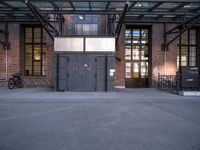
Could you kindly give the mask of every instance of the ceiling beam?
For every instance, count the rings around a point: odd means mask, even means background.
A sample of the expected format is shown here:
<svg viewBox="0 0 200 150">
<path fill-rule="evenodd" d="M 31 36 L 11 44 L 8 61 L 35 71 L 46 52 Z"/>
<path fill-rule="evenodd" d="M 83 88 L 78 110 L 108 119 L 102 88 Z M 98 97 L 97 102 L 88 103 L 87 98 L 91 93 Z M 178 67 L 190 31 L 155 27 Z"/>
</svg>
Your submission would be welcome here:
<svg viewBox="0 0 200 150">
<path fill-rule="evenodd" d="M 171 9 L 169 9 L 169 11 L 173 11 L 173 12 L 179 9 L 180 9 L 186 5 L 187 5 L 187 3 L 183 3 L 181 4 L 180 4 L 175 7 Z"/>
<path fill-rule="evenodd" d="M 71 7 L 74 11 L 76 10 L 74 4 L 73 6 L 73 2 L 71 1 L 69 1 L 69 3 Z"/>
<path fill-rule="evenodd" d="M 132 2 L 128 8 L 127 12 L 128 11 L 129 11 L 134 7 L 137 2 Z"/>
<path fill-rule="evenodd" d="M 190 3 L 200 3 L 200 1 L 198 0 L 140 0 L 139 2 L 158 2 L 173 3 L 185 3 L 183 2 Z M 109 2 L 107 1 L 114 2 L 126 2 L 126 0 L 93 0 L 93 2 Z M 72 1 L 72 0 L 52 0 L 55 2 L 67 2 Z M 75 2 L 87 2 L 91 0 L 73 0 L 74 3 Z M 137 0 L 129 0 L 130 3 L 134 2 L 138 2 L 139 1 Z M 30 0 L 30 2 L 38 2 L 38 0 Z M 50 0 L 40 0 L 41 3 L 41 1 L 43 2 L 47 2 Z M 24 0 L 13 0 L 16 1 L 24 2 Z M 14 1 L 12 0 L 0 0 L 3 1 Z"/>
<path fill-rule="evenodd" d="M 157 3 L 153 6 L 151 8 L 147 9 L 148 12 L 152 12 L 153 10 L 157 8 L 161 5 L 163 4 L 163 2 L 159 2 Z M 143 14 L 139 16 L 138 19 L 140 19 L 145 16 Z"/>
<path fill-rule="evenodd" d="M 163 4 L 163 2 L 159 2 L 157 3 L 153 6 L 146 11 L 149 11 L 150 12 L 157 8 L 161 5 Z"/>
<path fill-rule="evenodd" d="M 195 8 L 189 11 L 191 12 L 195 12 L 199 10 L 200 10 L 200 6 L 196 8 Z"/>
<path fill-rule="evenodd" d="M 54 8 L 55 10 L 59 10 L 59 7 L 54 1 L 50 0 L 49 1 Z"/>
<path fill-rule="evenodd" d="M 110 1 L 108 1 L 106 6 L 105 11 L 109 11 L 108 10 L 110 4 Z"/>
<path fill-rule="evenodd" d="M 92 14 L 114 14 L 119 15 L 123 12 L 120 10 L 110 10 L 106 12 L 105 11 L 97 10 L 87 11 L 89 10 L 77 10 L 73 11 L 69 10 L 62 10 L 58 11 L 54 10 L 39 10 L 37 11 L 41 13 L 39 14 L 81 14 L 85 13 Z M 125 14 L 130 15 L 162 15 L 188 15 L 192 16 L 193 15 L 198 14 L 198 12 L 187 12 L 179 11 L 175 12 L 163 11 L 156 11 L 148 12 L 145 10 L 141 11 L 130 11 Z M 4 9 L 0 9 L 0 14 L 32 14 L 30 10 L 16 10 Z"/>
<path fill-rule="evenodd" d="M 91 2 L 89 0 L 88 4 L 89 2 L 89 10 L 91 11 L 92 10 L 91 6 Z"/>
</svg>

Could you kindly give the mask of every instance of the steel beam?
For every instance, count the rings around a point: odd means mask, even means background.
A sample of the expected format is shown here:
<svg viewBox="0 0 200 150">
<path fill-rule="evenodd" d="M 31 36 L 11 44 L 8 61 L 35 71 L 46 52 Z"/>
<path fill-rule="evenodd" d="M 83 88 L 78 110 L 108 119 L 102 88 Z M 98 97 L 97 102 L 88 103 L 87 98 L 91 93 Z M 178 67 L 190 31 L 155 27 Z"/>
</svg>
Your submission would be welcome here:
<svg viewBox="0 0 200 150">
<path fill-rule="evenodd" d="M 168 39 L 167 38 L 168 34 L 177 34 L 176 36 L 169 41 L 164 45 L 166 48 L 178 38 L 186 31 L 196 24 L 197 23 L 199 22 L 200 18 L 200 12 L 198 16 L 197 14 L 195 17 L 189 19 L 182 23 L 184 24 L 180 25 L 179 25 L 175 27 L 168 31 L 164 34 L 164 38 Z"/>
<path fill-rule="evenodd" d="M 132 2 L 129 7 L 128 10 L 129 11 L 134 7 L 137 2 Z"/>
<path fill-rule="evenodd" d="M 194 20 L 199 19 L 200 17 L 200 13 L 195 16 L 187 20 L 180 25 L 177 26 L 173 28 L 166 32 L 166 34 L 174 34 L 172 33 L 176 30 L 179 30 L 183 28 L 183 25 L 187 25 L 188 24 Z"/>
<path fill-rule="evenodd" d="M 173 3 L 184 3 L 182 2 L 191 3 L 200 3 L 199 0 L 140 0 L 139 2 L 158 2 Z M 93 2 L 109 2 L 107 1 L 114 2 L 126 2 L 126 0 L 93 0 Z M 72 1 L 74 2 L 87 2 L 91 0 L 74 0 Z M 52 1 L 59 2 L 67 2 L 72 0 L 54 0 Z M 129 0 L 129 2 L 137 2 L 139 1 L 137 0 Z M 30 2 L 38 2 L 38 0 L 30 0 Z M 47 2 L 50 0 L 40 0 L 41 3 L 41 1 L 43 2 Z M 24 0 L 14 0 L 17 1 L 24 2 Z M 3 0 L 6 1 L 14 1 L 12 0 Z"/>
<path fill-rule="evenodd" d="M 180 9 L 186 5 L 188 4 L 186 3 L 182 3 L 177 6 L 169 10 L 169 11 L 173 12 L 179 9 Z"/>
<path fill-rule="evenodd" d="M 39 20 L 40 23 L 43 27 L 52 40 L 54 41 L 54 37 L 53 36 L 49 31 L 47 27 L 44 23 L 42 18 L 41 17 L 33 7 L 28 1 L 28 0 L 25 1 L 25 2 L 28 7 L 29 9 L 30 7 L 30 9 L 38 20 Z"/>
<path fill-rule="evenodd" d="M 129 3 L 130 2 L 126 1 L 123 11 L 122 15 L 121 16 L 118 24 L 116 28 L 115 33 L 117 36 L 116 41 L 116 45 L 118 42 L 119 36 L 121 31 L 122 25 L 124 21 L 125 16 L 128 9 Z"/>
<path fill-rule="evenodd" d="M 117 14 L 115 15 L 119 15 L 124 11 L 118 10 L 114 10 L 112 9 L 107 11 L 97 10 L 91 10 L 93 11 L 85 10 L 74 10 L 76 11 L 68 10 L 60 10 L 59 12 L 55 10 L 36 10 L 41 14 L 91 14 L 108 15 L 112 15 Z M 193 15 L 198 14 L 198 12 L 191 12 L 179 11 L 175 12 L 165 11 L 156 11 L 148 12 L 145 8 L 145 10 L 132 11 L 128 11 L 127 14 L 128 15 L 179 15 L 184 16 L 182 15 L 195 16 Z M 5 8 L 6 9 L 2 8 L 0 10 L 0 14 L 31 14 L 33 13 L 29 10 L 13 10 Z"/>
<path fill-rule="evenodd" d="M 108 10 L 110 4 L 110 1 L 108 1 L 106 6 L 105 11 L 109 11 Z"/>
<path fill-rule="evenodd" d="M 157 3 L 146 11 L 150 12 L 157 8 L 161 5 L 163 4 L 163 2 L 159 2 Z"/>
<path fill-rule="evenodd" d="M 69 3 L 71 7 L 72 8 L 73 8 L 74 12 L 76 10 L 74 4 L 73 6 L 73 2 L 69 1 Z"/>
</svg>

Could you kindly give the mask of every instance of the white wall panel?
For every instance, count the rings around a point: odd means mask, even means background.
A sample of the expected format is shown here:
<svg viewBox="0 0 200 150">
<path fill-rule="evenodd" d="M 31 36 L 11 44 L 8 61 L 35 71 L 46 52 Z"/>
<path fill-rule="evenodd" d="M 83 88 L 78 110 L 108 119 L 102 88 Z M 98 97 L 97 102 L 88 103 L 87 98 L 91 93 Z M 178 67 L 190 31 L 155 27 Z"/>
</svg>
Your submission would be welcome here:
<svg viewBox="0 0 200 150">
<path fill-rule="evenodd" d="M 108 51 L 115 51 L 115 38 L 95 38 L 91 37 L 93 38 L 86 38 L 86 51 L 92 52 L 99 51 L 105 52 Z"/>
<path fill-rule="evenodd" d="M 71 51 L 69 52 L 83 51 L 84 48 L 83 47 L 84 44 L 82 43 L 84 42 L 83 38 L 66 37 L 65 37 L 56 37 L 54 40 L 54 51 L 60 52 L 64 52 Z"/>
</svg>

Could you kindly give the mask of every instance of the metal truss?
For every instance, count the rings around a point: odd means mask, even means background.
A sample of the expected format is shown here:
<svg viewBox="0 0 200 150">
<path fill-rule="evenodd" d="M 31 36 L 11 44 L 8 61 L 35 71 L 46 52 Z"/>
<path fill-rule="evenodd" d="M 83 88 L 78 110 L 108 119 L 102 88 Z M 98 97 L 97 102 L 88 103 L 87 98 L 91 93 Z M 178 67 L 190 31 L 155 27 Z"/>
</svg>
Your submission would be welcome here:
<svg viewBox="0 0 200 150">
<path fill-rule="evenodd" d="M 167 31 L 166 30 L 166 24 L 164 24 L 164 45 L 163 50 L 166 51 L 168 50 L 168 46 L 172 43 L 178 38 L 186 31 L 192 27 L 198 22 L 200 21 L 200 13 L 195 16 L 189 19 L 184 21 L 179 25 L 175 26 L 175 27 Z M 171 34 L 175 34 L 175 35 L 172 39 L 168 40 L 168 35 L 170 35 Z"/>
<path fill-rule="evenodd" d="M 179 25 L 163 34 L 165 39 L 164 47 L 165 49 L 185 31 L 192 26 L 200 23 L 199 17 L 200 11 L 200 1 L 198 0 L 137 0 L 119 0 L 39 0 L 0 0 L 0 22 L 39 22 L 44 28 L 53 41 L 54 35 L 62 35 L 62 32 L 64 19 L 63 15 L 66 14 L 102 15 L 106 15 L 113 16 L 113 20 L 119 17 L 118 23 L 115 31 L 116 37 L 117 35 L 116 41 L 118 41 L 119 36 L 121 29 L 123 23 L 166 23 L 174 23 Z M 166 37 L 170 34 L 177 34 L 172 40 L 168 41 Z M 49 19 L 54 16 L 53 20 Z"/>
</svg>

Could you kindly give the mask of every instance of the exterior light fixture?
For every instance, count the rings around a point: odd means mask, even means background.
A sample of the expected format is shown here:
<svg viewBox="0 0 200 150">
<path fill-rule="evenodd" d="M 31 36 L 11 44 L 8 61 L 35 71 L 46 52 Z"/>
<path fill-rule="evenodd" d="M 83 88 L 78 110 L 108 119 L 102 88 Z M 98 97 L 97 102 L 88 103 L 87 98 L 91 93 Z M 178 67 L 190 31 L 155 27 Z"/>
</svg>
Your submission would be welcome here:
<svg viewBox="0 0 200 150">
<path fill-rule="evenodd" d="M 85 15 L 79 15 L 79 19 L 81 20 L 85 20 Z"/>
<path fill-rule="evenodd" d="M 139 2 L 134 6 L 138 7 L 142 7 L 142 4 Z"/>
</svg>

